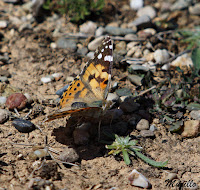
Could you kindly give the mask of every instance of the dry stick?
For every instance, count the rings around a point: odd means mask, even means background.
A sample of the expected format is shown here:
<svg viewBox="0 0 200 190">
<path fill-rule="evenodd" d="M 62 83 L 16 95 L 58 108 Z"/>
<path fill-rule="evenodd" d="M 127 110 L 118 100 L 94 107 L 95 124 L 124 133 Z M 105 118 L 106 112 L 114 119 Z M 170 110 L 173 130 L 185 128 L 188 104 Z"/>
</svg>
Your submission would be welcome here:
<svg viewBox="0 0 200 190">
<path fill-rule="evenodd" d="M 83 34 L 79 33 L 77 34 L 67 33 L 69 34 L 64 34 L 62 35 L 66 38 L 78 38 L 85 39 L 91 37 L 95 37 L 92 35 Z M 135 41 L 142 42 L 146 40 L 146 38 L 127 38 L 116 36 L 111 36 L 112 41 L 113 40 L 124 41 Z M 108 35 L 102 35 L 102 37 L 106 37 Z"/>
<path fill-rule="evenodd" d="M 141 96 L 150 91 L 156 88 L 156 85 L 155 85 L 150 88 L 139 93 L 136 97 L 137 97 Z"/>
</svg>

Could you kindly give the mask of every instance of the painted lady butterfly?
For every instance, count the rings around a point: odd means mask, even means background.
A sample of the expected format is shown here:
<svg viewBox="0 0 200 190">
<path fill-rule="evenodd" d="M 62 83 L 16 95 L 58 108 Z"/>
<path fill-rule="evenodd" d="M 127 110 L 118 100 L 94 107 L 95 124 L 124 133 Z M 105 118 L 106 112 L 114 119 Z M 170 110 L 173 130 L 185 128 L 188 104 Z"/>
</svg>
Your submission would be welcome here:
<svg viewBox="0 0 200 190">
<path fill-rule="evenodd" d="M 98 117 L 100 115 L 98 113 L 102 113 L 105 108 L 107 104 L 106 100 L 110 86 L 111 79 L 111 75 L 113 60 L 113 45 L 110 37 L 106 37 L 96 51 L 93 59 L 89 60 L 80 74 L 74 80 L 65 91 L 64 91 L 60 101 L 60 107 L 62 108 L 55 113 L 48 115 L 46 121 L 50 121 L 59 118 L 67 116 L 69 114 L 81 114 L 81 116 L 87 115 L 89 112 L 94 116 Z"/>
</svg>

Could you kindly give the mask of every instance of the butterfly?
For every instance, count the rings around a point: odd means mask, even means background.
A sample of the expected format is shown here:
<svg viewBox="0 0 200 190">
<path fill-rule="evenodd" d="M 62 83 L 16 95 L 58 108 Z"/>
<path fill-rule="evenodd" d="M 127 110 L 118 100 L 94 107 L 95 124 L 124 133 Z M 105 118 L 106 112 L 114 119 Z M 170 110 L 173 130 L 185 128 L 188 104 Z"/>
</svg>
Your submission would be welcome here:
<svg viewBox="0 0 200 190">
<path fill-rule="evenodd" d="M 110 103 L 106 102 L 106 99 L 110 88 L 111 80 L 111 76 L 113 61 L 113 45 L 110 37 L 107 36 L 102 43 L 95 52 L 94 58 L 88 61 L 82 71 L 74 80 L 63 93 L 60 100 L 60 109 L 54 113 L 47 116 L 47 119 L 44 121 L 50 121 L 55 119 L 64 117 L 70 114 L 75 114 L 83 116 L 90 115 L 97 118 L 106 108 L 110 106 Z"/>
</svg>

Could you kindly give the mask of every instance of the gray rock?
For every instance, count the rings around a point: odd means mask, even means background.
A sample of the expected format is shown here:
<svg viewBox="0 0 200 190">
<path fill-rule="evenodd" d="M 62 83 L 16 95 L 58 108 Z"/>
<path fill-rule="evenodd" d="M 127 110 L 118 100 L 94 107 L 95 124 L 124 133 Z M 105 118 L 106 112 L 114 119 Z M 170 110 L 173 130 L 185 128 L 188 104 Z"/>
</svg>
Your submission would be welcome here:
<svg viewBox="0 0 200 190">
<path fill-rule="evenodd" d="M 88 44 L 88 49 L 91 51 L 95 51 L 102 42 L 103 39 L 104 41 L 104 37 L 102 36 L 101 36 L 97 38 L 92 41 Z"/>
<path fill-rule="evenodd" d="M 130 5 L 131 9 L 136 10 L 138 10 L 142 8 L 143 7 L 144 1 L 142 0 L 130 0 Z"/>
<path fill-rule="evenodd" d="M 149 6 L 146 6 L 138 10 L 137 15 L 139 17 L 146 15 L 150 17 L 151 19 L 155 18 L 156 14 L 156 13 L 155 9 L 151 6 L 147 5 Z"/>
<path fill-rule="evenodd" d="M 75 149 L 67 147 L 68 148 L 65 148 L 62 152 L 61 154 L 60 152 L 59 158 L 61 161 L 68 162 L 72 163 L 73 162 L 77 161 L 79 158 L 79 156 L 75 150 Z"/>
<path fill-rule="evenodd" d="M 70 51 L 75 52 L 77 48 L 77 45 L 75 40 L 64 38 L 66 37 L 62 37 L 58 39 L 56 43 L 57 44 L 57 48 L 69 49 Z"/>
<path fill-rule="evenodd" d="M 80 32 L 83 33 L 87 34 L 94 35 L 97 27 L 97 24 L 91 21 L 88 21 L 86 22 L 81 25 L 80 26 Z"/>
<path fill-rule="evenodd" d="M 171 11 L 180 10 L 181 10 L 185 9 L 189 7 L 189 4 L 190 6 L 193 0 L 177 0 L 179 1 L 175 1 L 175 2 L 171 7 Z"/>
<path fill-rule="evenodd" d="M 7 21 L 3 20 L 1 20 L 0 23 L 0 29 L 3 29 L 7 27 L 8 23 Z"/>
<path fill-rule="evenodd" d="M 192 119 L 196 120 L 200 120 L 200 110 L 194 110 L 192 111 L 191 111 L 190 115 Z"/>
<path fill-rule="evenodd" d="M 0 96 L 0 105 L 4 105 L 6 102 L 7 98 L 3 96 Z"/>
<path fill-rule="evenodd" d="M 94 53 L 96 52 L 88 52 L 87 55 L 88 58 L 93 59 L 94 57 Z"/>
<path fill-rule="evenodd" d="M 142 130 L 149 130 L 149 121 L 145 119 L 141 119 L 138 123 L 136 127 L 136 129 L 141 131 Z"/>
<path fill-rule="evenodd" d="M 149 130 L 141 130 L 140 133 L 141 136 L 144 137 L 154 137 L 155 136 L 153 131 Z"/>
<path fill-rule="evenodd" d="M 141 71 L 148 72 L 149 70 L 149 68 L 145 66 L 141 65 L 131 65 L 131 67 L 130 65 L 128 69 L 129 73 L 136 73 L 133 71 Z"/>
<path fill-rule="evenodd" d="M 19 29 L 19 32 L 21 32 L 25 30 L 32 30 L 33 28 L 31 24 L 29 23 L 24 23 L 19 27 L 18 31 Z"/>
<path fill-rule="evenodd" d="M 8 82 L 8 78 L 5 76 L 0 76 L 0 82 Z"/>
<path fill-rule="evenodd" d="M 162 63 L 168 60 L 170 56 L 167 50 L 165 49 L 161 49 L 163 50 L 159 49 L 155 51 L 154 54 L 154 58 L 157 64 L 158 63 Z"/>
<path fill-rule="evenodd" d="M 122 89 L 118 89 L 115 91 L 116 93 L 119 97 L 123 96 L 127 96 L 127 97 L 132 95 L 131 91 L 129 90 L 131 89 L 125 88 L 120 88 Z"/>
<path fill-rule="evenodd" d="M 128 75 L 128 77 L 127 77 L 130 81 L 132 83 L 138 86 L 141 86 L 142 84 L 142 79 L 144 78 L 137 75 Z"/>
<path fill-rule="evenodd" d="M 198 136 L 198 135 L 200 131 L 200 121 L 198 120 L 187 120 L 189 121 L 185 121 L 184 124 L 183 132 L 182 132 L 181 136 L 186 137 L 194 137 Z"/>
<path fill-rule="evenodd" d="M 77 51 L 77 53 L 83 56 L 87 56 L 86 55 L 88 51 L 89 50 L 85 47 L 81 47 L 83 48 L 79 48 Z"/>
<path fill-rule="evenodd" d="M 146 27 L 151 25 L 151 18 L 149 16 L 145 15 L 141 16 L 137 18 L 132 22 L 131 22 L 127 25 L 130 27 L 136 26 L 137 27 Z"/>
<path fill-rule="evenodd" d="M 95 34 L 97 37 L 102 36 L 104 34 L 105 30 L 104 28 L 100 26 L 96 31 Z"/>
<path fill-rule="evenodd" d="M 119 36 L 117 35 L 122 36 L 123 36 L 127 34 L 133 34 L 137 32 L 133 30 L 128 28 L 123 28 L 111 26 L 106 26 L 105 30 L 107 30 L 105 31 L 111 35 Z"/>
<path fill-rule="evenodd" d="M 157 127 L 153 124 L 151 125 L 149 130 L 153 131 L 153 132 L 157 130 Z"/>
<path fill-rule="evenodd" d="M 108 101 L 119 102 L 119 96 L 115 93 L 108 93 L 107 100 Z"/>
<path fill-rule="evenodd" d="M 200 15 L 200 3 L 198 3 L 193 6 L 189 7 L 189 13 L 195 15 Z"/>
<path fill-rule="evenodd" d="M 9 112 L 8 111 L 4 109 L 0 109 L 0 122 L 1 124 L 5 122 L 5 120 L 6 122 L 9 117 Z"/>
</svg>

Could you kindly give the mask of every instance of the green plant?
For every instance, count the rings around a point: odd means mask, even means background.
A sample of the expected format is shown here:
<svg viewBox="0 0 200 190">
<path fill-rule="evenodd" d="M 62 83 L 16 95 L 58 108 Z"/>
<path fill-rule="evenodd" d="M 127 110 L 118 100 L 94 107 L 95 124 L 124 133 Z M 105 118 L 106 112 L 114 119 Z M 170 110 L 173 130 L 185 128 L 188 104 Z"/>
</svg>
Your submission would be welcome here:
<svg viewBox="0 0 200 190">
<path fill-rule="evenodd" d="M 138 157 L 149 164 L 156 167 L 164 167 L 167 165 L 168 161 L 162 162 L 157 162 L 147 157 L 140 152 L 142 148 L 143 147 L 140 147 L 136 146 L 137 142 L 136 140 L 131 140 L 131 138 L 129 136 L 125 137 L 120 137 L 117 135 L 115 135 L 115 141 L 110 145 L 106 145 L 107 150 L 108 149 L 113 149 L 108 153 L 110 154 L 117 155 L 120 153 L 124 154 L 123 155 L 123 158 L 126 164 L 129 165 L 131 162 L 129 156 L 129 154 L 133 156 L 137 156 Z"/>
<path fill-rule="evenodd" d="M 61 14 L 65 14 L 71 18 L 71 21 L 76 22 L 78 22 L 85 19 L 88 16 L 93 14 L 97 15 L 100 14 L 104 6 L 104 0 L 47 0 L 43 7 L 45 9 L 53 11 L 58 12 Z"/>
<path fill-rule="evenodd" d="M 200 26 L 197 27 L 193 29 L 186 29 L 178 30 L 176 34 L 180 35 L 182 39 L 181 42 L 183 43 L 187 43 L 188 45 L 187 49 L 193 49 L 195 47 L 200 47 Z"/>
</svg>

